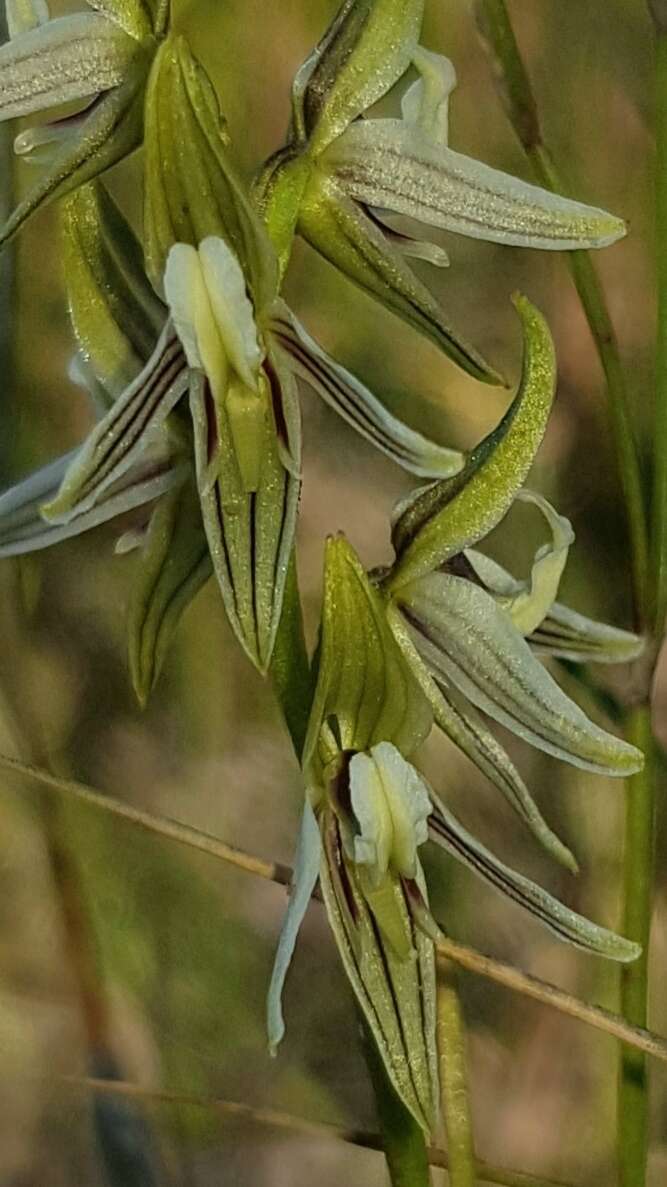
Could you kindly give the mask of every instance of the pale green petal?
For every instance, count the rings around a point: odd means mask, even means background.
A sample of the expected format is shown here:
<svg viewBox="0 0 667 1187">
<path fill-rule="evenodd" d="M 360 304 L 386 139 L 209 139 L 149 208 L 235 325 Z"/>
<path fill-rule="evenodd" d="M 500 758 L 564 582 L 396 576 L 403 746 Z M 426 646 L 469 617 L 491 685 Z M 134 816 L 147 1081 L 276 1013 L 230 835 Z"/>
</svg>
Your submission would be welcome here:
<svg viewBox="0 0 667 1187">
<path fill-rule="evenodd" d="M 73 452 L 38 471 L 0 496 L 0 557 L 18 556 L 44 549 L 84 533 L 117 517 L 155 500 L 183 480 L 183 468 L 166 456 L 143 460 L 126 473 L 120 481 L 107 489 L 101 502 L 87 512 L 63 524 L 51 524 L 46 522 L 39 511 L 43 503 L 55 497 L 65 472 L 78 452 Z"/>
<path fill-rule="evenodd" d="M 423 16 L 424 0 L 344 0 L 336 17 L 319 45 L 297 73 L 293 91 L 295 130 L 298 137 L 309 138 L 309 151 L 314 156 L 318 154 L 364 111 L 386 94 L 405 72 L 417 47 Z"/>
<path fill-rule="evenodd" d="M 274 963 L 267 999 L 267 1029 L 270 1053 L 274 1056 L 285 1032 L 282 1005 L 282 995 L 285 981 L 294 952 L 299 931 L 319 876 L 322 850 L 319 827 L 311 805 L 306 798 L 294 866 L 294 872 L 287 910 Z"/>
<path fill-rule="evenodd" d="M 9 38 L 14 39 L 22 34 L 47 23 L 50 19 L 50 15 L 47 0 L 5 0 L 6 16 Z"/>
<path fill-rule="evenodd" d="M 299 210 L 298 232 L 323 256 L 363 290 L 430 340 L 467 373 L 482 382 L 501 383 L 500 376 L 449 322 L 438 301 L 412 270 L 393 242 L 393 235 L 386 235 L 382 226 L 349 197 L 335 179 L 315 168 L 302 194 Z"/>
<path fill-rule="evenodd" d="M 577 863 L 572 853 L 547 824 L 519 773 L 504 749 L 469 702 L 450 684 L 435 680 L 416 648 L 408 627 L 399 610 L 390 605 L 388 612 L 391 628 L 432 706 L 435 722 L 449 738 L 499 790 L 536 839 L 550 855 L 573 873 L 577 872 Z"/>
<path fill-rule="evenodd" d="M 90 97 L 115 87 L 123 81 L 136 51 L 136 43 L 119 28 L 95 13 L 85 12 L 52 20 L 14 38 L 0 48 L 0 121 L 23 116 L 65 103 Z"/>
<path fill-rule="evenodd" d="M 544 317 L 524 298 L 516 297 L 515 303 L 522 322 L 524 341 L 523 371 L 517 395 L 499 426 L 469 455 L 465 469 L 454 478 L 435 483 L 414 495 L 401 506 L 393 524 L 392 538 L 398 557 L 388 584 L 391 590 L 433 570 L 486 535 L 501 521 L 521 489 L 545 432 L 555 390 L 556 366 L 553 342 Z"/>
<path fill-rule="evenodd" d="M 408 88 L 403 97 L 401 106 L 404 123 L 411 125 L 435 144 L 447 146 L 449 131 L 449 98 L 457 83 L 456 72 L 452 62 L 442 55 L 430 52 L 420 46 L 412 59 L 420 74 L 420 78 Z"/>
<path fill-rule="evenodd" d="M 335 176 L 339 184 L 354 199 L 366 205 L 385 207 L 429 225 L 467 236 L 508 245 L 556 250 L 587 249 L 607 246 L 626 234 L 624 222 L 604 211 L 562 197 L 512 177 L 432 141 L 412 125 L 398 120 L 367 120 L 353 125 L 328 148 L 321 165 Z"/>
<path fill-rule="evenodd" d="M 198 246 L 204 280 L 218 330 L 230 363 L 247 386 L 256 390 L 262 354 L 259 344 L 253 306 L 247 294 L 245 278 L 237 259 L 225 242 L 218 237 L 208 237 Z"/>
<path fill-rule="evenodd" d="M 491 595 L 467 579 L 436 572 L 400 591 L 400 606 L 411 627 L 417 649 L 434 675 L 452 684 L 485 713 L 539 749 L 582 768 L 605 774 L 626 775 L 641 769 L 643 757 L 636 748 L 612 736 L 589 720 L 574 702 L 567 697 L 535 657 L 530 648 Z"/>
<path fill-rule="evenodd" d="M 425 785 L 416 771 L 390 742 L 384 742 L 372 747 L 370 753 L 357 753 L 350 762 L 349 775 L 352 808 L 360 831 L 354 834 L 352 855 L 355 862 L 368 866 L 372 885 L 377 889 L 391 867 L 394 873 L 413 879 L 416 875 L 418 847 L 428 839 L 427 821 L 430 811 L 430 802 Z"/>
<path fill-rule="evenodd" d="M 429 733 L 432 722 L 430 708 L 396 643 L 387 624 L 384 604 L 377 591 L 372 587 L 358 558 L 345 538 L 341 536 L 328 539 L 326 546 L 324 586 L 318 677 L 304 753 L 304 765 L 330 762 L 331 754 L 321 754 L 319 749 L 323 727 L 334 719 L 341 750 L 363 751 L 382 741 L 392 742 L 402 754 L 409 756 Z"/>
<path fill-rule="evenodd" d="M 529 639 L 532 649 L 539 653 L 574 662 L 590 662 L 610 664 L 627 663 L 639 657 L 645 649 L 646 640 L 634 634 L 590 619 L 556 602 L 547 616 Z"/>
<path fill-rule="evenodd" d="M 169 322 L 160 338 L 153 354 L 143 371 L 92 430 L 69 469 L 57 497 L 42 508 L 45 518 L 54 523 L 65 523 L 95 506 L 109 486 L 118 481 L 135 462 L 163 440 L 165 420 L 187 390 L 188 376 L 184 356 L 177 336 Z"/>
<path fill-rule="evenodd" d="M 540 496 L 526 489 L 517 494 L 517 500 L 532 503 L 539 508 L 546 519 L 552 534 L 552 543 L 541 547 L 535 555 L 530 581 L 522 584 L 520 590 L 508 596 L 501 596 L 497 599 L 516 627 L 525 636 L 531 634 L 541 623 L 555 601 L 567 558 L 569 548 L 574 541 L 574 535 L 569 520 L 557 514 L 548 502 Z"/>
<path fill-rule="evenodd" d="M 589 952 L 622 963 L 628 963 L 637 959 L 641 952 L 640 946 L 580 915 L 554 898 L 540 886 L 505 865 L 471 835 L 444 805 L 440 797 L 432 789 L 431 794 L 437 806 L 432 822 L 432 836 L 439 844 L 483 879 L 528 911 L 561 939 Z"/>
<path fill-rule="evenodd" d="M 632 633 L 588 618 L 555 601 L 544 619 L 528 638 L 533 652 L 575 662 L 588 662 L 618 664 L 629 662 L 641 655 L 645 647 L 645 640 Z M 467 550 L 466 555 L 480 579 L 491 593 L 503 597 L 512 597 L 521 591 L 521 584 L 499 564 L 476 550 Z"/>
<path fill-rule="evenodd" d="M 279 303 L 268 325 L 271 333 L 285 351 L 294 370 L 352 427 L 395 462 L 410 472 L 422 477 L 437 477 L 453 475 L 463 467 L 464 458 L 460 452 L 437 445 L 392 416 L 377 397 L 348 371 L 333 360 L 312 338 L 284 304 Z"/>
<path fill-rule="evenodd" d="M 369 212 L 375 221 L 381 224 L 384 236 L 396 251 L 405 258 L 421 260 L 439 268 L 448 268 L 450 264 L 450 259 L 444 248 L 434 243 L 418 238 L 395 225 L 400 217 L 380 208 L 369 208 Z"/>
<path fill-rule="evenodd" d="M 138 40 L 145 38 L 151 35 L 153 31 L 153 22 L 150 11 L 145 0 L 86 0 L 90 7 L 96 10 L 111 21 L 119 26 L 129 35 Z"/>
</svg>

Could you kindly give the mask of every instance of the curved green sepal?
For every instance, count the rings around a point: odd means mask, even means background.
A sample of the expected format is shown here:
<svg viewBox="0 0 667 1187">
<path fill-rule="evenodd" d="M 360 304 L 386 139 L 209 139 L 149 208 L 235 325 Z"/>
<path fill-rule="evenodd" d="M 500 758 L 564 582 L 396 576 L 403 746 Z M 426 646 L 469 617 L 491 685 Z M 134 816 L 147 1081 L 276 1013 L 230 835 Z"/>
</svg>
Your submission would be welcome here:
<svg viewBox="0 0 667 1187">
<path fill-rule="evenodd" d="M 522 486 L 544 435 L 555 391 L 556 363 L 553 342 L 545 319 L 526 298 L 516 297 L 514 302 L 521 318 L 524 336 L 523 372 L 517 395 L 498 427 L 472 452 L 464 469 L 455 477 L 435 483 L 413 496 L 394 521 L 392 538 L 398 556 L 387 585 L 394 590 L 432 571 L 489 533 L 506 514 Z"/>
<path fill-rule="evenodd" d="M 135 378 L 151 355 L 165 320 L 165 310 L 149 283 L 141 264 L 142 249 L 131 228 L 104 186 L 98 181 L 80 187 L 63 202 L 61 210 L 62 228 L 62 260 L 71 320 L 78 343 L 96 378 L 111 400 L 120 395 Z"/>
<path fill-rule="evenodd" d="M 141 706 L 145 705 L 158 677 L 174 633 L 183 613 L 212 573 L 212 565 L 202 522 L 198 496 L 193 481 L 189 480 L 183 485 L 169 492 L 160 499 L 152 515 L 146 538 L 140 550 L 128 614 L 128 645 L 130 670 L 134 689 Z"/>
<path fill-rule="evenodd" d="M 295 134 L 298 139 L 309 138 L 309 151 L 314 155 L 320 152 L 337 137 L 365 110 L 387 93 L 409 67 L 420 37 L 425 0 L 344 0 L 339 11 L 320 43 L 296 74 L 292 96 Z"/>
<path fill-rule="evenodd" d="M 299 214 L 298 231 L 319 253 L 362 289 L 430 340 L 467 373 L 482 382 L 501 383 L 501 378 L 459 334 L 450 327 L 438 302 L 409 266 L 403 254 L 393 246 L 389 235 L 365 213 L 361 206 L 352 201 L 334 180 L 315 167 L 304 191 Z"/>
<path fill-rule="evenodd" d="M 326 541 L 324 590 L 318 678 L 304 753 L 304 767 L 312 762 L 323 766 L 341 750 L 366 750 L 378 742 L 391 741 L 403 755 L 409 755 L 426 737 L 432 725 L 430 708 L 390 632 L 381 598 L 371 585 L 355 553 L 345 538 L 339 535 Z M 336 742 L 330 754 L 326 741 L 326 727 L 335 728 Z"/>
<path fill-rule="evenodd" d="M 258 309 L 270 301 L 277 291 L 277 268 L 275 255 L 259 219 L 248 198 L 229 153 L 228 136 L 211 81 L 182 36 L 169 35 L 157 53 L 146 94 L 145 121 L 146 166 L 144 208 L 145 255 L 148 274 L 157 290 L 161 291 L 168 253 L 176 242 L 196 247 L 209 236 L 222 237 L 240 260 Z"/>
</svg>

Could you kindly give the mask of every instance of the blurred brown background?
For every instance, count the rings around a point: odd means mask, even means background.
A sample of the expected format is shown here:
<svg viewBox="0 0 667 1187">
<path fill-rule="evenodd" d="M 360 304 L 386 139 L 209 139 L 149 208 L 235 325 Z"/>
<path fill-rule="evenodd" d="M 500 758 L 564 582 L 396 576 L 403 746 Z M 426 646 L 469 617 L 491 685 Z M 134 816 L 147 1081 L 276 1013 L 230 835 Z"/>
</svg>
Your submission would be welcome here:
<svg viewBox="0 0 667 1187">
<path fill-rule="evenodd" d="M 284 891 L 91 811 L 50 801 L 5 780 L 0 788 L 0 1168 L 1 1187 L 66 1187 L 106 1183 L 93 1133 L 92 1093 L 60 1078 L 88 1071 L 86 1029 L 54 875 L 70 890 L 97 968 L 90 1002 L 104 1003 L 120 1074 L 146 1086 L 243 1101 L 349 1126 L 376 1127 L 350 996 L 320 908 L 310 909 L 286 993 L 287 1038 L 276 1061 L 268 1057 L 264 1036 L 264 997 L 285 901 Z M 125 662 L 124 618 L 134 558 L 113 557 L 113 531 L 103 529 L 24 563 L 0 562 L 1 750 L 16 749 L 16 715 L 36 757 L 50 752 L 60 768 L 133 803 L 181 819 L 264 856 L 290 861 L 301 796 L 300 778 L 270 693 L 235 646 L 212 582 L 189 610 L 147 712 L 134 704 Z M 542 109 L 546 136 L 575 197 L 606 207 L 630 221 L 628 240 L 597 256 L 630 376 L 635 424 L 648 456 L 653 347 L 651 34 L 643 0 L 511 0 L 511 11 Z M 456 323 L 495 361 L 516 376 L 520 338 L 508 296 L 519 287 L 547 313 L 560 350 L 560 398 L 532 481 L 572 519 L 577 536 L 562 592 L 575 608 L 630 626 L 625 534 L 599 367 L 563 258 L 447 237 L 450 271 L 424 271 Z M 461 983 L 469 1026 L 473 1101 L 480 1157 L 591 1187 L 612 1183 L 616 1053 L 613 1041 L 467 976 Z M 0 329 L 2 349 L 0 476 L 3 485 L 80 440 L 91 420 L 86 397 L 65 378 L 73 344 L 65 313 L 55 213 L 49 209 L 23 233 L 3 282 L 10 311 Z M 498 796 L 457 753 L 436 739 L 425 747 L 424 767 L 468 825 L 504 858 L 595 919 L 617 925 L 622 799 L 619 783 L 581 774 L 514 743 L 510 747 L 546 814 L 579 855 L 583 871 L 576 882 L 547 862 Z M 499 417 L 507 397 L 474 384 L 393 318 L 374 307 L 308 249 L 298 246 L 287 295 L 311 331 L 416 426 L 469 446 Z M 176 15 L 213 77 L 248 171 L 279 144 L 287 124 L 290 77 L 336 9 L 336 0 L 175 0 Z M 159 1187 L 302 1187 L 386 1181 L 381 1157 L 352 1147 L 254 1125 L 223 1122 L 211 1109 L 145 1105 L 139 1141 L 152 1151 Z M 345 529 L 369 567 L 388 559 L 388 510 L 410 482 L 304 390 L 306 473 L 300 529 L 300 567 L 312 640 L 317 620 L 323 535 Z M 617 1000 L 617 972 L 564 946 L 440 853 L 426 855 L 435 906 L 451 934 L 612 1008 Z M 452 146 L 526 178 L 530 173 L 499 105 L 466 0 L 429 0 L 425 42 L 454 59 L 460 81 L 452 103 Z M 667 1033 L 664 838 L 659 848 L 653 956 L 652 1026 Z M 496 554 L 523 572 L 536 542 L 536 522 L 524 511 L 510 517 L 494 539 Z M 667 1071 L 654 1065 L 652 1184 L 667 1176 Z M 135 211 L 139 164 L 132 161 L 114 174 L 114 191 Z M 17 589 L 30 614 L 29 626 L 16 621 Z M 24 185 L 30 167 L 19 165 L 14 183 Z"/>
</svg>

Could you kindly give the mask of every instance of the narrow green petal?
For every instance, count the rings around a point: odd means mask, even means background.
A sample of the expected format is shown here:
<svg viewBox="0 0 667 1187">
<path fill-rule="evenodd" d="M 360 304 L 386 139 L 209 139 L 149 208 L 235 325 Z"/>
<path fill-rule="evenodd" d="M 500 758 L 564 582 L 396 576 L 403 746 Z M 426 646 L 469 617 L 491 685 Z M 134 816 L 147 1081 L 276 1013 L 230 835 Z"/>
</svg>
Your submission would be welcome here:
<svg viewBox="0 0 667 1187">
<path fill-rule="evenodd" d="M 389 887 L 395 919 L 409 954 L 406 959 L 398 955 L 393 944 L 386 940 L 369 908 L 353 866 L 344 859 L 335 820 L 329 814 L 325 818 L 323 838 L 325 855 L 321 869 L 321 884 L 328 917 L 346 973 L 395 1091 L 427 1135 L 433 1131 L 438 1109 L 438 1075 L 435 1035 L 435 964 L 433 943 L 415 925 L 399 881 L 395 878 Z M 421 872 L 418 879 L 424 898 L 426 893 Z"/>
<path fill-rule="evenodd" d="M 285 1027 L 282 1008 L 282 995 L 286 978 L 294 952 L 299 931 L 320 873 L 322 850 L 319 826 L 310 803 L 306 800 L 303 813 L 295 860 L 291 891 L 272 972 L 267 998 L 267 1030 L 270 1052 L 274 1056 L 285 1032 Z"/>
<path fill-rule="evenodd" d="M 627 663 L 639 657 L 645 649 L 646 641 L 633 633 L 590 619 L 558 603 L 554 603 L 545 619 L 529 638 L 533 651 L 573 662 L 590 662 L 610 664 Z"/>
<path fill-rule="evenodd" d="M 309 139 L 309 153 L 317 155 L 364 111 L 386 94 L 407 70 L 419 39 L 425 0 L 344 0 L 337 15 L 320 43 L 298 72 L 294 83 L 293 102 L 296 136 Z"/>
<path fill-rule="evenodd" d="M 392 460 L 410 472 L 422 477 L 436 477 L 451 476 L 463 468 L 464 456 L 458 451 L 437 445 L 392 416 L 377 397 L 348 371 L 333 360 L 312 338 L 284 304 L 280 302 L 268 324 L 270 331 L 284 350 L 295 370 L 343 419 Z"/>
<path fill-rule="evenodd" d="M 327 151 L 321 163 L 352 198 L 367 205 L 383 207 L 430 225 L 463 235 L 502 244 L 551 250 L 604 248 L 626 234 L 624 222 L 602 210 L 567 199 L 493 169 L 429 139 L 413 125 L 397 120 L 369 120 L 352 125 Z"/>
<path fill-rule="evenodd" d="M 139 554 L 128 613 L 128 641 L 130 669 L 134 688 L 140 704 L 144 706 L 157 679 L 176 628 L 187 607 L 212 574 L 212 566 L 206 538 L 202 523 L 198 496 L 192 479 L 160 499 L 151 518 L 146 538 Z"/>
<path fill-rule="evenodd" d="M 420 78 L 408 88 L 403 97 L 401 107 L 404 122 L 412 126 L 434 144 L 447 145 L 449 133 L 449 98 L 457 83 L 455 68 L 449 59 L 443 56 L 418 47 L 413 59 L 414 64 L 419 72 Z"/>
<path fill-rule="evenodd" d="M 319 754 L 318 747 L 323 725 L 335 719 L 340 749 L 364 751 L 381 741 L 392 742 L 402 754 L 409 756 L 424 739 L 431 728 L 432 718 L 428 704 L 389 630 L 382 600 L 370 583 L 356 555 L 343 536 L 329 539 L 326 544 L 324 587 L 318 678 L 304 754 L 304 767 L 310 762 L 326 762 L 332 756 Z"/>
<path fill-rule="evenodd" d="M 555 391 L 556 365 L 553 343 L 545 319 L 524 297 L 516 297 L 515 303 L 522 322 L 524 341 L 523 371 L 517 395 L 499 425 L 470 455 L 463 471 L 452 479 L 432 484 L 410 500 L 394 523 L 392 537 L 398 557 L 388 585 L 393 590 L 433 570 L 490 532 L 506 514 L 522 486 L 544 435 Z"/>
<path fill-rule="evenodd" d="M 48 521 L 62 523 L 92 508 L 100 499 L 109 486 L 118 481 L 142 455 L 150 456 L 151 450 L 162 441 L 166 419 L 187 390 L 188 376 L 182 349 L 171 324 L 167 324 L 146 367 L 92 430 L 67 473 L 57 497 L 41 509 Z"/>
<path fill-rule="evenodd" d="M 311 175 L 303 195 L 299 213 L 298 231 L 319 253 L 362 289 L 430 340 L 467 373 L 482 382 L 499 383 L 501 378 L 484 360 L 448 323 L 438 302 L 410 268 L 402 254 L 392 244 L 391 240 L 360 206 L 351 200 L 334 180 L 316 169 Z"/>
<path fill-rule="evenodd" d="M 538 549 L 533 563 L 530 581 L 521 584 L 520 589 L 507 596 L 499 596 L 498 601 L 519 631 L 525 636 L 529 635 L 540 625 L 555 601 L 570 547 L 575 538 L 569 520 L 557 514 L 547 501 L 540 496 L 526 489 L 517 494 L 517 500 L 534 503 L 546 518 L 552 534 L 552 541 Z"/>
<path fill-rule="evenodd" d="M 142 250 L 138 240 L 103 184 L 98 181 L 82 186 L 65 200 L 61 210 L 63 269 L 72 324 L 78 343 L 96 378 L 112 399 L 122 394 L 150 358 L 166 318 L 166 311 L 149 284 L 142 266 Z"/>
<path fill-rule="evenodd" d="M 78 452 L 74 451 L 38 471 L 0 496 L 0 557 L 17 556 L 41 550 L 84 533 L 102 524 L 155 500 L 183 480 L 182 469 L 167 456 L 140 463 L 127 472 L 120 481 L 108 489 L 100 503 L 87 512 L 63 524 L 51 524 L 46 522 L 39 511 L 43 503 L 55 497 L 66 472 Z"/>
<path fill-rule="evenodd" d="M 53 19 L 14 38 L 0 48 L 0 121 L 27 115 L 58 105 L 90 97 L 115 87 L 124 81 L 136 51 L 136 43 L 115 25 L 91 11 Z"/>
<path fill-rule="evenodd" d="M 193 419 L 198 483 L 203 519 L 215 572 L 230 623 L 250 660 L 264 673 L 269 668 L 282 608 L 282 603 L 294 539 L 300 489 L 298 429 L 298 405 L 295 388 L 283 378 L 272 393 L 264 376 L 260 388 L 262 416 L 255 446 L 259 468 L 257 490 L 248 491 L 240 468 L 235 438 L 225 402 L 214 399 L 202 374 L 193 372 L 190 390 L 190 406 Z M 295 464 L 286 469 L 278 435 L 284 430 L 289 439 Z"/>
<path fill-rule="evenodd" d="M 629 662 L 639 657 L 645 648 L 645 640 L 632 633 L 588 618 L 555 601 L 546 616 L 527 639 L 535 653 L 576 662 L 588 662 L 618 664 Z M 490 593 L 504 597 L 511 597 L 520 592 L 522 585 L 499 564 L 476 550 L 467 550 L 466 555 L 478 576 Z"/>
<path fill-rule="evenodd" d="M 573 854 L 547 824 L 519 773 L 504 749 L 475 710 L 457 691 L 452 685 L 434 679 L 416 648 L 406 623 L 398 609 L 390 605 L 388 615 L 393 632 L 431 704 L 436 724 L 481 772 L 495 785 L 535 838 L 552 857 L 573 873 L 577 872 L 578 866 Z"/>
<path fill-rule="evenodd" d="M 411 627 L 415 646 L 435 677 L 452 684 L 479 709 L 539 749 L 582 768 L 599 773 L 622 776 L 640 770 L 644 759 L 638 749 L 616 738 L 592 723 L 575 703 L 568 698 L 536 658 L 525 641 L 491 595 L 468 580 L 443 573 L 435 573 L 400 591 L 400 606 Z"/>
<path fill-rule="evenodd" d="M 641 952 L 639 945 L 583 917 L 554 898 L 540 886 L 508 867 L 466 831 L 432 788 L 431 794 L 437 806 L 432 821 L 432 835 L 434 840 L 483 879 L 528 911 L 561 939 L 593 954 L 622 963 L 628 963 L 637 959 Z"/>
<path fill-rule="evenodd" d="M 53 200 L 64 197 L 78 186 L 92 180 L 133 152 L 141 144 L 143 120 L 143 92 L 149 60 L 146 50 L 134 43 L 136 52 L 125 81 L 95 102 L 78 122 L 72 133 L 38 182 L 28 192 L 12 213 L 0 230 L 0 247 L 9 242 L 35 212 Z"/>
</svg>

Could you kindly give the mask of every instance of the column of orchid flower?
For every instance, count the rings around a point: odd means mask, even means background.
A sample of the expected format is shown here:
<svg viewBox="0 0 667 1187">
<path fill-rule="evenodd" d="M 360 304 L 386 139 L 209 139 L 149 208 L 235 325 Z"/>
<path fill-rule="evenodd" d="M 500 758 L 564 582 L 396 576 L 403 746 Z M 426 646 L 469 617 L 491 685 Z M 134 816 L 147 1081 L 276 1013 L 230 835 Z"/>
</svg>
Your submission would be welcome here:
<svg viewBox="0 0 667 1187">
<path fill-rule="evenodd" d="M 419 850 L 430 837 L 572 944 L 624 963 L 637 958 L 638 947 L 574 913 L 503 863 L 468 833 L 412 762 L 435 723 L 492 781 L 555 860 L 576 872 L 575 858 L 550 828 L 486 720 L 498 722 L 547 753 L 594 773 L 623 775 L 641 768 L 642 754 L 591 722 L 545 671 L 540 655 L 613 663 L 633 658 L 642 646 L 634 636 L 577 615 L 556 600 L 573 533 L 568 522 L 524 482 L 547 426 L 555 389 L 555 359 L 548 326 L 526 297 L 515 298 L 523 335 L 523 369 L 517 393 L 500 424 L 470 454 L 436 445 L 391 416 L 377 397 L 314 343 L 279 295 L 296 234 L 480 382 L 498 383 L 498 374 L 452 326 L 435 297 L 410 267 L 409 256 L 445 264 L 443 248 L 395 229 L 392 214 L 489 241 L 554 250 L 601 247 L 625 233 L 615 217 L 518 181 L 454 151 L 448 145 L 448 100 L 456 81 L 453 65 L 419 46 L 424 0 L 346 0 L 322 40 L 295 76 L 288 142 L 259 170 L 251 192 L 244 186 L 212 83 L 183 37 L 172 33 L 167 6 L 142 0 L 94 0 L 82 14 L 51 20 L 43 0 L 7 0 L 12 40 L 0 50 L 0 118 L 11 118 L 74 99 L 88 100 L 80 114 L 19 135 L 17 152 L 38 152 L 44 172 L 0 232 L 4 243 L 47 201 L 60 198 L 69 309 L 79 348 L 77 372 L 102 411 L 80 449 L 37 472 L 0 497 L 0 556 L 38 550 L 121 516 L 117 550 L 137 552 L 129 616 L 129 667 L 142 705 L 157 679 L 182 612 L 212 575 L 236 638 L 261 675 L 272 674 L 302 764 L 305 801 L 295 880 L 268 997 L 269 1042 L 275 1051 L 283 1033 L 282 990 L 300 922 L 319 878 L 334 940 L 391 1089 L 427 1138 L 439 1127 L 435 944 L 441 931 L 430 912 Z M 294 554 L 301 468 L 299 377 L 391 459 L 426 482 L 396 508 L 390 527 L 395 560 L 384 571 L 369 573 L 343 536 L 327 540 L 320 642 L 311 677 L 301 635 Z M 544 520 L 548 537 L 525 580 L 516 579 L 476 549 L 518 498 L 532 505 Z M 139 241 L 107 191 L 100 175 L 144 141 L 144 228 Z M 467 1112 L 445 1102 L 455 1187 L 475 1181 Z M 372 119 L 364 113 L 412 70 L 417 75 L 403 91 L 401 119 Z M 425 1182 L 426 1160 L 408 1181 Z"/>
</svg>

